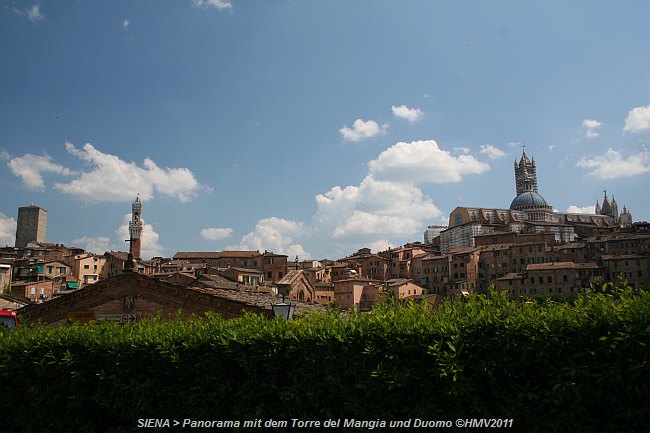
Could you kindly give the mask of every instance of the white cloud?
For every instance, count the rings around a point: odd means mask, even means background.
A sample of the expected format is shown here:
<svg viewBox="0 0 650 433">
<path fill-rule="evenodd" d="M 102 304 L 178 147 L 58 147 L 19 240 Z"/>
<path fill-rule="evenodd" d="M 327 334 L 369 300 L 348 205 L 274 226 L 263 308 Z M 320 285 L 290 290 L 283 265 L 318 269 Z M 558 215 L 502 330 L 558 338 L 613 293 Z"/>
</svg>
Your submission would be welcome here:
<svg viewBox="0 0 650 433">
<path fill-rule="evenodd" d="M 0 212 L 0 246 L 11 246 L 15 245 L 16 220 L 12 217 L 8 217 Z"/>
<path fill-rule="evenodd" d="M 157 256 L 163 256 L 165 249 L 159 242 L 159 234 L 156 232 L 151 224 L 146 224 L 144 219 L 142 219 L 143 224 L 143 228 L 141 236 L 141 255 L 143 259 L 148 259 Z M 130 236 L 128 227 L 131 219 L 131 213 L 129 213 L 124 215 L 123 223 L 116 231 L 117 234 L 120 240 L 127 240 Z M 129 247 L 128 242 L 124 242 L 124 250 L 128 251 Z M 123 249 L 118 246 L 119 251 Z"/>
<path fill-rule="evenodd" d="M 342 224 L 334 229 L 333 237 L 338 238 L 356 235 L 372 235 L 399 236 L 406 233 L 413 233 L 417 231 L 420 226 L 420 220 L 417 218 L 411 218 L 399 216 L 384 215 L 357 210 L 354 210 L 351 216 Z"/>
<path fill-rule="evenodd" d="M 595 214 L 595 205 L 580 207 L 573 205 L 572 205 L 567 208 L 566 212 L 568 213 L 585 214 Z"/>
<path fill-rule="evenodd" d="M 30 8 L 26 11 L 27 15 L 27 16 L 32 22 L 36 22 L 41 20 L 45 18 L 45 16 L 40 10 L 40 5 L 41 4 L 37 3 Z"/>
<path fill-rule="evenodd" d="M 205 228 L 200 231 L 201 237 L 207 240 L 211 240 L 216 241 L 225 239 L 231 236 L 233 232 L 233 228 Z"/>
<path fill-rule="evenodd" d="M 592 169 L 588 174 L 602 179 L 612 179 L 639 175 L 650 171 L 650 153 L 647 151 L 642 151 L 631 155 L 626 159 L 617 151 L 610 148 L 604 154 L 592 157 L 583 157 L 577 162 L 577 167 Z"/>
<path fill-rule="evenodd" d="M 548 148 L 549 151 L 553 151 L 556 147 L 557 149 L 557 145 L 553 144 L 551 145 L 549 145 Z"/>
<path fill-rule="evenodd" d="M 365 121 L 361 119 L 356 119 L 353 124 L 352 128 L 346 126 L 342 127 L 339 131 L 344 140 L 357 142 L 377 135 L 386 132 L 387 125 L 380 126 L 375 121 L 371 120 Z"/>
<path fill-rule="evenodd" d="M 96 149 L 89 143 L 85 144 L 82 149 L 77 149 L 72 143 L 66 143 L 66 148 L 69 153 L 84 161 L 91 167 L 91 171 L 84 171 L 75 179 L 67 183 L 56 183 L 54 187 L 66 193 L 91 202 L 104 201 L 114 202 L 132 200 L 135 195 L 139 193 L 142 199 L 147 200 L 153 198 L 155 192 L 166 197 L 175 198 L 182 202 L 188 202 L 197 195 L 198 191 L 202 188 L 190 170 L 186 168 L 161 168 L 152 160 L 146 157 L 141 168 L 133 162 L 127 162 L 114 155 L 104 153 Z"/>
<path fill-rule="evenodd" d="M 72 240 L 72 245 L 79 248 L 82 248 L 88 252 L 92 252 L 96 254 L 102 254 L 109 250 L 114 248 L 114 246 L 111 246 L 110 239 L 107 237 L 100 236 L 94 237 L 84 236 L 77 239 Z"/>
<path fill-rule="evenodd" d="M 253 250 L 257 250 L 261 251 L 266 250 L 281 254 L 285 254 L 292 258 L 296 256 L 303 259 L 310 257 L 309 255 L 300 244 L 294 243 L 293 238 L 305 234 L 304 223 L 273 217 L 259 220 L 253 232 L 246 234 L 242 239 L 239 245 L 229 247 L 232 249 Z"/>
<path fill-rule="evenodd" d="M 442 220 L 446 218 L 431 199 L 424 194 L 417 184 L 425 182 L 432 183 L 455 182 L 461 180 L 463 175 L 471 173 L 481 173 L 489 169 L 488 165 L 477 161 L 469 155 L 454 156 L 440 149 L 434 141 L 398 143 L 382 152 L 377 159 L 370 162 L 368 172 L 359 185 L 335 186 L 328 191 L 315 197 L 317 210 L 310 223 L 306 224 L 274 218 L 259 220 L 254 231 L 244 236 L 240 244 L 232 248 L 280 251 L 291 256 L 308 257 L 300 243 L 303 238 L 316 237 L 324 240 L 318 253 L 331 258 L 341 257 L 362 247 L 371 247 L 377 251 L 412 240 L 421 240 L 423 226 L 434 221 Z"/>
<path fill-rule="evenodd" d="M 22 156 L 9 159 L 8 166 L 15 175 L 21 178 L 23 182 L 29 189 L 45 189 L 44 179 L 41 173 L 50 172 L 68 176 L 74 173 L 70 170 L 58 164 L 53 163 L 50 156 L 46 155 L 41 156 L 30 154 L 26 154 Z"/>
<path fill-rule="evenodd" d="M 374 253 L 385 251 L 391 248 L 395 248 L 395 244 L 394 244 L 389 241 L 384 239 L 381 239 L 376 241 L 365 244 L 364 244 L 366 248 L 368 248 Z"/>
<path fill-rule="evenodd" d="M 505 152 L 492 145 L 488 144 L 486 145 L 481 145 L 480 148 L 480 153 L 485 155 L 491 160 L 497 159 L 502 157 L 506 155 Z"/>
<path fill-rule="evenodd" d="M 424 219 L 439 217 L 441 213 L 428 196 L 427 198 L 415 184 L 376 180 L 372 175 L 368 175 L 358 187 L 350 186 L 343 188 L 336 186 L 326 193 L 316 196 L 318 210 L 313 222 L 321 236 L 343 243 L 361 246 L 387 237 L 398 240 L 418 235 Z"/>
<path fill-rule="evenodd" d="M 424 113 L 418 108 L 410 108 L 405 105 L 398 106 L 392 106 L 392 112 L 395 117 L 402 118 L 407 120 L 412 123 L 419 120 L 423 117 Z"/>
<path fill-rule="evenodd" d="M 583 120 L 583 125 L 586 129 L 586 137 L 589 138 L 593 138 L 597 137 L 601 134 L 595 130 L 601 126 L 602 126 L 602 122 L 597 121 L 597 120 L 590 119 L 587 119 Z"/>
<path fill-rule="evenodd" d="M 130 22 L 128 19 L 124 19 L 122 22 L 122 26 L 124 30 L 128 30 L 128 29 Z"/>
<path fill-rule="evenodd" d="M 476 160 L 473 156 L 467 155 L 453 156 L 447 150 L 442 150 L 434 140 L 427 141 L 399 142 L 382 152 L 378 158 L 369 163 L 370 173 L 378 179 L 398 181 L 406 181 L 416 183 L 424 182 L 437 183 L 458 182 L 462 180 L 463 175 L 470 174 L 480 174 L 489 170 L 489 164 Z"/>
<path fill-rule="evenodd" d="M 634 133 L 639 132 L 650 130 L 650 105 L 643 107 L 644 106 L 637 107 L 631 110 L 628 114 L 625 124 L 624 128 L 624 132 L 630 132 Z"/>
<path fill-rule="evenodd" d="M 230 0 L 193 0 L 194 6 L 200 8 L 215 8 L 219 10 L 232 10 L 232 5 Z"/>
</svg>

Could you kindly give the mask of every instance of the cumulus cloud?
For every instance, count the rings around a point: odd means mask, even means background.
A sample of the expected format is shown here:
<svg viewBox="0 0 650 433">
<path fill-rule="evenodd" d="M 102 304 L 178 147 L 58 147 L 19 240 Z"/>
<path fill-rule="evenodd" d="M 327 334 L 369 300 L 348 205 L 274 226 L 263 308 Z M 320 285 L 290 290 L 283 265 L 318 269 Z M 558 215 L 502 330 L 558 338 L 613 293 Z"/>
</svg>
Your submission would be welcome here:
<svg viewBox="0 0 650 433">
<path fill-rule="evenodd" d="M 477 161 L 469 155 L 455 156 L 439 148 L 434 140 L 409 143 L 398 143 L 382 152 L 377 158 L 369 163 L 368 172 L 359 185 L 335 186 L 315 197 L 317 210 L 310 222 L 306 224 L 275 218 L 261 219 L 252 232 L 244 236 L 240 244 L 231 248 L 270 250 L 279 251 L 292 256 L 309 257 L 300 244 L 301 240 L 308 237 L 317 237 L 323 240 L 319 253 L 329 257 L 340 257 L 363 247 L 370 247 L 378 252 L 409 240 L 421 239 L 422 228 L 426 223 L 445 219 L 440 209 L 423 193 L 417 184 L 430 183 L 459 182 L 464 175 L 484 172 L 489 169 L 489 165 Z"/>
<path fill-rule="evenodd" d="M 506 155 L 505 152 L 494 146 L 489 144 L 485 145 L 481 145 L 480 148 L 480 153 L 485 155 L 491 160 L 497 159 L 502 157 Z"/>
<path fill-rule="evenodd" d="M 205 228 L 200 231 L 200 236 L 207 240 L 217 241 L 225 239 L 229 237 L 233 234 L 233 228 Z"/>
<path fill-rule="evenodd" d="M 309 255 L 300 244 L 294 243 L 293 238 L 305 234 L 305 228 L 303 223 L 275 217 L 270 217 L 258 221 L 254 230 L 243 237 L 239 245 L 230 247 L 232 249 L 255 250 L 265 250 L 272 251 L 279 254 L 285 254 L 291 257 L 309 258 Z"/>
<path fill-rule="evenodd" d="M 590 119 L 586 119 L 584 120 L 583 121 L 583 125 L 586 129 L 586 137 L 589 138 L 594 138 L 599 136 L 600 134 L 597 130 L 601 125 L 602 127 L 602 123 L 596 120 Z"/>
<path fill-rule="evenodd" d="M 100 236 L 94 237 L 87 236 L 83 236 L 83 237 L 72 240 L 72 245 L 79 248 L 82 248 L 87 251 L 97 254 L 102 254 L 114 248 L 111 244 L 109 237 Z M 127 238 L 128 236 L 128 224 L 127 226 Z M 119 247 L 116 249 L 120 249 Z"/>
<path fill-rule="evenodd" d="M 361 119 L 356 119 L 351 128 L 346 126 L 342 127 L 339 131 L 344 140 L 356 142 L 372 137 L 385 132 L 388 125 L 379 126 L 375 121 L 371 120 L 365 121 Z"/>
<path fill-rule="evenodd" d="M 11 246 L 15 245 L 16 220 L 12 217 L 8 217 L 0 212 L 0 246 Z"/>
<path fill-rule="evenodd" d="M 384 215 L 357 210 L 354 210 L 348 219 L 343 222 L 340 226 L 336 227 L 333 234 L 335 238 L 345 237 L 352 235 L 365 235 L 370 234 L 374 235 L 381 234 L 387 236 L 394 236 L 417 231 L 420 225 L 420 220 L 417 218 L 413 218 L 398 216 Z"/>
<path fill-rule="evenodd" d="M 153 198 L 155 192 L 163 196 L 177 199 L 182 202 L 187 202 L 194 198 L 202 188 L 190 170 L 186 168 L 160 168 L 153 160 L 146 158 L 141 167 L 132 162 L 125 162 L 117 156 L 101 152 L 88 143 L 80 150 L 70 143 L 66 143 L 66 148 L 69 153 L 86 162 L 90 170 L 84 171 L 75 179 L 67 183 L 56 183 L 55 188 L 63 192 L 91 202 L 102 201 L 115 202 L 131 200 L 138 192 L 144 201 Z"/>
<path fill-rule="evenodd" d="M 567 208 L 566 212 L 568 213 L 583 214 L 595 214 L 595 205 L 580 207 L 573 205 L 572 205 Z"/>
<path fill-rule="evenodd" d="M 130 22 L 128 19 L 124 19 L 122 22 L 122 26 L 124 30 L 128 30 L 128 29 Z"/>
<path fill-rule="evenodd" d="M 165 249 L 159 242 L 159 234 L 156 232 L 151 224 L 146 224 L 144 219 L 142 219 L 143 224 L 143 228 L 141 236 L 141 255 L 143 259 L 148 259 L 157 256 L 163 256 Z M 129 213 L 124 215 L 123 224 L 115 231 L 121 240 L 126 240 L 130 238 L 129 229 L 129 222 L 131 219 L 131 213 Z M 127 242 L 125 242 L 124 250 L 128 250 L 129 247 Z M 119 246 L 118 249 L 123 250 Z"/>
<path fill-rule="evenodd" d="M 392 112 L 394 116 L 400 118 L 405 119 L 411 123 L 415 122 L 419 120 L 423 117 L 424 113 L 418 108 L 410 108 L 405 105 L 398 106 L 392 106 Z"/>
<path fill-rule="evenodd" d="M 230 0 L 193 0 L 194 7 L 207 9 L 208 8 L 214 8 L 220 10 L 232 10 L 232 5 Z"/>
<path fill-rule="evenodd" d="M 644 106 L 637 107 L 631 110 L 628 114 L 625 124 L 624 128 L 624 132 L 630 132 L 634 133 L 639 132 L 650 130 L 650 105 Z"/>
<path fill-rule="evenodd" d="M 403 239 L 418 234 L 423 220 L 438 217 L 441 213 L 428 196 L 427 198 L 415 184 L 377 180 L 372 175 L 368 175 L 359 186 L 334 187 L 324 194 L 315 196 L 318 210 L 313 220 L 321 235 L 342 243 L 360 246 L 385 238 Z"/>
<path fill-rule="evenodd" d="M 369 163 L 370 173 L 378 179 L 398 181 L 409 181 L 415 183 L 425 182 L 436 183 L 458 182 L 462 180 L 463 176 L 469 174 L 480 174 L 489 170 L 489 164 L 477 160 L 471 155 L 454 156 L 449 152 L 440 148 L 434 139 L 425 141 L 399 142 L 382 152 L 378 158 Z"/>
<path fill-rule="evenodd" d="M 425 223 L 442 218 L 442 213 L 429 197 L 424 194 L 418 185 L 422 183 L 438 183 L 459 182 L 465 175 L 483 173 L 489 169 L 489 165 L 478 161 L 470 155 L 464 154 L 456 156 L 440 148 L 434 140 L 407 143 L 400 142 L 381 152 L 377 158 L 369 162 L 368 173 L 359 185 L 335 186 L 325 193 L 316 196 L 317 212 L 313 219 L 314 229 L 321 237 L 330 239 L 334 247 L 338 246 L 345 252 L 377 242 L 386 245 L 411 239 L 420 239 L 422 227 Z"/>
<path fill-rule="evenodd" d="M 643 151 L 630 155 L 626 159 L 617 151 L 610 148 L 606 153 L 592 157 L 584 157 L 580 159 L 576 165 L 581 168 L 592 169 L 588 174 L 602 179 L 612 179 L 639 175 L 650 171 L 650 153 L 647 151 Z"/>
<path fill-rule="evenodd" d="M 55 173 L 67 176 L 73 174 L 72 171 L 58 164 L 52 162 L 51 156 L 45 155 L 41 155 L 26 154 L 20 157 L 9 158 L 8 165 L 13 174 L 21 178 L 24 184 L 30 189 L 41 190 L 45 188 L 44 180 L 42 174 L 48 172 Z"/>
</svg>

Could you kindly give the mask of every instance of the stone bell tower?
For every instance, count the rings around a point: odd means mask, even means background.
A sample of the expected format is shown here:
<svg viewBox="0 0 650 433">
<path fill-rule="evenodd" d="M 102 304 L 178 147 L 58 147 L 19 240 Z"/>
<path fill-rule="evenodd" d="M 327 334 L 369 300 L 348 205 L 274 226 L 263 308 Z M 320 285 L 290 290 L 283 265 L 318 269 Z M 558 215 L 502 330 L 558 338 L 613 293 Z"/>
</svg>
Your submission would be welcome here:
<svg viewBox="0 0 650 433">
<path fill-rule="evenodd" d="M 143 228 L 142 215 L 142 204 L 138 195 L 132 204 L 132 215 L 130 223 L 129 221 L 130 248 L 129 252 L 134 259 L 141 259 L 141 236 Z"/>
<path fill-rule="evenodd" d="M 524 150 L 518 164 L 515 159 L 514 165 L 516 189 L 516 194 L 517 196 L 525 192 L 533 192 L 538 193 L 536 166 L 534 159 L 530 160 Z"/>
</svg>

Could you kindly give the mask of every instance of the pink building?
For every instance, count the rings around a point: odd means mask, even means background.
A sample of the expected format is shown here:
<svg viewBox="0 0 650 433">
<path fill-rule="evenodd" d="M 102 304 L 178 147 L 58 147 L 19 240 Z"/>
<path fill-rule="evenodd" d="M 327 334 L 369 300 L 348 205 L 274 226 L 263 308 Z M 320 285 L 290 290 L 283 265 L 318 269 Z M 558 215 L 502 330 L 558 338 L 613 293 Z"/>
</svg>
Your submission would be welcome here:
<svg viewBox="0 0 650 433">
<path fill-rule="evenodd" d="M 345 310 L 354 309 L 360 312 L 362 307 L 366 310 L 373 304 L 376 299 L 378 292 L 380 281 L 367 278 L 350 278 L 341 280 L 334 281 L 334 295 L 336 304 Z"/>
</svg>

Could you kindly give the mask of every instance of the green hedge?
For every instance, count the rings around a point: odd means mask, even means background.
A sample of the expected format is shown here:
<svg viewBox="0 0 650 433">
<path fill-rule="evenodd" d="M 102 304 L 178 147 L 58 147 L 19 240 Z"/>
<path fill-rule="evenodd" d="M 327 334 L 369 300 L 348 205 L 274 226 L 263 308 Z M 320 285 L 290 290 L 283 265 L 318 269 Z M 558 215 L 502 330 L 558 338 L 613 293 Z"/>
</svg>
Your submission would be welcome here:
<svg viewBox="0 0 650 433">
<path fill-rule="evenodd" d="M 647 292 L 627 293 L 621 295 L 595 294 L 582 297 L 572 303 L 520 304 L 508 301 L 505 295 L 475 296 L 467 302 L 446 303 L 431 312 L 418 305 L 395 307 L 380 305 L 370 314 L 323 313 L 288 322 L 251 315 L 235 320 L 223 320 L 215 316 L 206 319 L 141 322 L 129 327 L 107 324 L 74 325 L 51 328 L 37 326 L 0 333 L 1 430 L 9 432 L 90 432 L 135 430 L 141 418 L 212 420 L 321 420 L 334 419 L 381 420 L 449 420 L 477 418 L 513 419 L 513 431 L 551 432 L 556 431 L 647 431 L 650 425 L 650 296 Z"/>
</svg>

